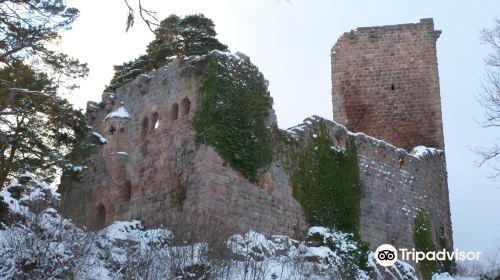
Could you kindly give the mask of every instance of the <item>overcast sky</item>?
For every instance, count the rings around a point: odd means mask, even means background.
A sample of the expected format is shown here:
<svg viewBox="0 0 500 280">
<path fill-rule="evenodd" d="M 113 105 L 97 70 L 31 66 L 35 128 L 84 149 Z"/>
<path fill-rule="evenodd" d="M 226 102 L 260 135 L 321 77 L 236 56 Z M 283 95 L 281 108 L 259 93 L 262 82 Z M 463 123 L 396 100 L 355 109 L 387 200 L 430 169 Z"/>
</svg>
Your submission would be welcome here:
<svg viewBox="0 0 500 280">
<path fill-rule="evenodd" d="M 219 40 L 228 45 L 232 52 L 240 51 L 248 55 L 268 79 L 280 128 L 287 128 L 300 123 L 305 117 L 315 114 L 332 120 L 330 68 L 330 48 L 341 34 L 357 27 L 419 22 L 421 18 L 434 18 L 435 28 L 443 31 L 437 43 L 450 197 L 455 246 L 459 249 L 489 251 L 495 237 L 500 237 L 500 183 L 487 178 L 490 170 L 476 167 L 477 156 L 471 151 L 475 147 L 492 145 L 496 138 L 499 142 L 500 129 L 483 129 L 476 122 L 482 118 L 483 110 L 476 100 L 481 88 L 480 82 L 484 74 L 484 58 L 490 50 L 479 42 L 479 30 L 494 26 L 494 19 L 500 17 L 500 0 L 451 1 L 421 0 L 417 1 L 295 0 L 290 2 L 271 0 L 178 0 L 163 1 L 143 0 L 143 4 L 149 9 L 157 11 L 161 19 L 173 13 L 180 15 L 203 13 L 215 22 Z M 90 70 L 88 78 L 80 83 L 81 88 L 70 97 L 75 105 L 84 108 L 87 100 L 99 101 L 102 90 L 112 77 L 112 65 L 120 64 L 142 54 L 153 35 L 138 18 L 135 26 L 127 33 L 125 32 L 126 8 L 122 0 L 87 0 L 71 2 L 82 12 L 80 18 L 75 22 L 73 30 L 64 34 L 61 49 L 89 64 Z"/>
</svg>

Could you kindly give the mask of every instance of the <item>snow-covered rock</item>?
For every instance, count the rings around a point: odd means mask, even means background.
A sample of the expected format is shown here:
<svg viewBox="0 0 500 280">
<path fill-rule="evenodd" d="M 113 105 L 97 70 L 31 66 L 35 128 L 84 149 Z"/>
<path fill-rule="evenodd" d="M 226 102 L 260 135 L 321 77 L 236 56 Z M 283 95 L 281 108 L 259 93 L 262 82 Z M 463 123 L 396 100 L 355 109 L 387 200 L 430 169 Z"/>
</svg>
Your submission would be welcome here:
<svg viewBox="0 0 500 280">
<path fill-rule="evenodd" d="M 0 227 L 0 279 L 206 279 L 261 279 L 265 280 L 284 279 L 382 279 L 387 276 L 393 279 L 417 279 L 414 270 L 409 264 L 398 261 L 393 267 L 382 269 L 376 265 L 373 253 L 366 250 L 348 234 L 322 227 L 311 227 L 304 242 L 281 235 L 267 236 L 254 231 L 233 235 L 224 242 L 222 248 L 212 248 L 206 243 L 185 243 L 182 235 L 175 237 L 172 231 L 163 228 L 145 229 L 140 221 L 118 221 L 97 232 L 86 231 L 58 214 L 56 207 L 59 196 L 49 185 L 34 179 L 28 175 L 22 175 L 20 181 L 16 181 L 0 192 L 0 197 L 9 212 L 23 218 Z M 466 279 L 452 277 L 446 274 L 436 274 L 432 280 Z M 46 201 L 43 209 L 35 209 L 35 201 Z M 367 259 L 366 267 L 361 267 L 359 262 Z"/>
</svg>

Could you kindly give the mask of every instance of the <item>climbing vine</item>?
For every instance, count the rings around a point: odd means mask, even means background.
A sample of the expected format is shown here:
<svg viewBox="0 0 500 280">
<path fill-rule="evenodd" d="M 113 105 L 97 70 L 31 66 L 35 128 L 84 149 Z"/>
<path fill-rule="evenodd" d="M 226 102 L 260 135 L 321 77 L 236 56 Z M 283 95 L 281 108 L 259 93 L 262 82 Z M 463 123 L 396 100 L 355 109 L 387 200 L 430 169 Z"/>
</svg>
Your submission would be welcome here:
<svg viewBox="0 0 500 280">
<path fill-rule="evenodd" d="M 442 261 L 438 261 L 438 267 L 440 272 L 447 272 L 453 275 L 454 274 L 456 273 L 456 263 L 453 259 L 449 259 L 447 257 L 446 259 Z M 446 237 L 444 229 L 444 225 L 443 227 L 441 224 L 439 232 L 436 233 L 436 236 L 438 236 L 438 240 L 439 250 L 443 250 L 444 249 L 448 251 L 449 251 L 453 250 L 448 246 L 449 243 Z"/>
<path fill-rule="evenodd" d="M 169 196 L 172 203 L 177 206 L 181 208 L 182 208 L 183 204 L 187 197 L 187 185 L 184 183 L 180 185 L 180 187 L 176 190 L 174 190 L 170 191 Z"/>
<path fill-rule="evenodd" d="M 426 213 L 423 211 L 419 211 L 415 218 L 415 229 L 414 234 L 415 250 L 425 252 L 435 252 L 436 248 L 433 240 L 431 227 Z M 437 265 L 436 261 L 424 259 L 418 263 L 419 270 L 422 275 L 422 279 L 426 280 L 430 280 L 435 272 L 437 272 Z"/>
<path fill-rule="evenodd" d="M 310 133 L 306 147 L 298 155 L 298 165 L 292 172 L 293 195 L 302 206 L 305 212 L 306 220 L 310 225 L 330 227 L 345 232 L 352 233 L 357 240 L 359 238 L 360 197 L 359 170 L 356 147 L 353 140 L 348 141 L 347 148 L 343 150 L 334 147 L 331 142 L 328 129 L 324 121 L 320 121 L 319 125 L 316 131 Z"/>
<path fill-rule="evenodd" d="M 272 100 L 267 89 L 267 82 L 257 68 L 248 59 L 244 59 L 223 53 L 214 52 L 206 57 L 206 72 L 202 81 L 200 102 L 194 116 L 193 125 L 196 131 L 197 141 L 212 146 L 226 162 L 230 164 L 232 168 L 240 172 L 251 181 L 257 181 L 263 171 L 267 169 L 272 159 L 271 138 L 270 130 L 265 123 L 272 105 Z"/>
</svg>

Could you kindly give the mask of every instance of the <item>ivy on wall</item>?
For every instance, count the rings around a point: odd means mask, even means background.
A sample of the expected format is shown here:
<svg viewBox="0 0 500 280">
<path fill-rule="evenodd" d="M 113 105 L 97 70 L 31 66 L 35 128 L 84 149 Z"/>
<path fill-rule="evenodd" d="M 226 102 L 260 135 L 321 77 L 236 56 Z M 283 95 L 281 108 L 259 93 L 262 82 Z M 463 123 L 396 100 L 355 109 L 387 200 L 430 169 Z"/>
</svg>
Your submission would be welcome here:
<svg viewBox="0 0 500 280">
<path fill-rule="evenodd" d="M 421 210 L 417 212 L 415 219 L 415 229 L 414 234 L 415 250 L 424 252 L 437 251 L 433 240 L 432 232 L 429 220 L 427 214 Z M 418 266 L 420 272 L 423 280 L 430 280 L 435 272 L 437 272 L 437 262 L 435 261 L 424 259 L 426 260 L 419 261 Z"/>
<path fill-rule="evenodd" d="M 240 172 L 252 182 L 257 181 L 263 171 L 267 169 L 272 160 L 271 133 L 266 124 L 266 119 L 273 103 L 267 88 L 267 82 L 257 68 L 247 59 L 242 59 L 228 54 L 215 52 L 206 56 L 206 72 L 202 80 L 200 101 L 193 120 L 193 126 L 196 131 L 197 142 L 211 145 L 224 160 L 230 164 L 232 168 Z"/>
<path fill-rule="evenodd" d="M 440 272 L 447 272 L 453 275 L 454 274 L 456 273 L 456 262 L 452 259 L 446 259 L 438 262 L 438 268 Z M 439 251 L 444 249 L 448 251 L 452 251 L 452 248 L 449 248 L 448 244 L 449 244 L 445 234 L 444 226 L 441 225 L 439 230 L 440 231 L 435 234 L 438 238 Z"/>
<path fill-rule="evenodd" d="M 184 183 L 182 183 L 177 190 L 173 190 L 169 192 L 170 201 L 175 205 L 182 209 L 183 204 L 187 197 L 187 185 Z"/>
<path fill-rule="evenodd" d="M 324 121 L 320 121 L 318 129 L 310 133 L 305 149 L 300 149 L 297 156 L 298 164 L 292 171 L 291 181 L 293 186 L 293 195 L 304 209 L 306 220 L 310 225 L 324 226 L 353 234 L 355 238 L 359 240 L 360 194 L 359 170 L 356 147 L 353 140 L 348 141 L 346 150 L 341 150 L 334 147 L 330 139 L 328 129 Z"/>
</svg>

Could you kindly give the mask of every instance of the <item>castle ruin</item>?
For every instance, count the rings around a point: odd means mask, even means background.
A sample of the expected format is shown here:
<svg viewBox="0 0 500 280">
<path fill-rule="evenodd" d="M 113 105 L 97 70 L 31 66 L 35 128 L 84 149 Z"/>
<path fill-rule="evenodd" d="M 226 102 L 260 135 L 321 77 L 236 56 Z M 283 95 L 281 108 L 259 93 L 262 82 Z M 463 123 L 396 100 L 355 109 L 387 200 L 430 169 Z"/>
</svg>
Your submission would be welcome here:
<svg viewBox="0 0 500 280">
<path fill-rule="evenodd" d="M 436 50 L 436 43 L 441 31 L 434 30 L 433 19 L 422 19 L 419 23 L 377 27 L 365 27 L 343 34 L 332 49 L 332 81 L 333 119 L 347 127 L 350 131 L 363 133 L 389 142 L 397 147 L 403 148 L 409 151 L 417 146 L 422 145 L 439 149 L 444 149 L 441 108 Z"/>
<path fill-rule="evenodd" d="M 117 220 L 139 219 L 148 227 L 169 226 L 169 217 L 181 213 L 188 216 L 210 217 L 212 223 L 229 232 L 243 232 L 251 229 L 262 233 L 295 235 L 308 227 L 300 204 L 293 197 L 290 179 L 281 157 L 275 156 L 269 168 L 257 182 L 251 182 L 225 162 L 211 146 L 196 143 L 191 120 L 199 102 L 201 80 L 205 72 L 191 58 L 183 63 L 175 61 L 147 75 L 142 75 L 118 89 L 116 94 L 104 93 L 100 103 L 88 102 L 87 116 L 94 130 L 107 139 L 107 144 L 100 147 L 79 182 L 67 176 L 61 179 L 62 212 L 79 223 L 95 228 L 101 228 Z M 320 121 L 326 123 L 332 145 L 341 149 L 345 148 L 347 140 L 352 140 L 356 146 L 359 161 L 361 200 L 360 237 L 374 249 L 383 242 L 413 249 L 414 217 L 418 210 L 427 211 L 433 230 L 442 229 L 449 249 L 453 247 L 441 114 L 435 43 L 440 31 L 434 31 L 432 19 L 423 19 L 420 23 L 378 27 L 362 28 L 343 34 L 332 50 L 332 69 L 334 122 L 312 117 L 288 131 L 299 143 L 317 128 Z M 277 126 L 275 117 L 271 111 L 267 121 L 269 126 Z M 422 145 L 438 149 L 412 149 Z"/>
</svg>

